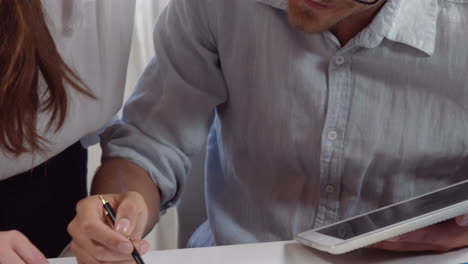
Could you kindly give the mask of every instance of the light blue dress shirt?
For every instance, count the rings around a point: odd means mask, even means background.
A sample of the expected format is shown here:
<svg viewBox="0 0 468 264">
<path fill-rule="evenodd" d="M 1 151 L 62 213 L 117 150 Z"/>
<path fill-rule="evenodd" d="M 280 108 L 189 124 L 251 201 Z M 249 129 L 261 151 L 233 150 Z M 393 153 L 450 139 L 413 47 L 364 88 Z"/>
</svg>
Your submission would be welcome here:
<svg viewBox="0 0 468 264">
<path fill-rule="evenodd" d="M 298 232 L 328 224 L 460 181 L 468 177 L 468 0 L 389 0 L 370 25 L 343 47 L 332 33 L 304 34 L 289 23 L 287 16 L 287 0 L 173 0 L 160 18 L 155 30 L 155 57 L 141 77 L 136 91 L 127 104 L 122 121 L 110 127 L 103 136 L 105 157 L 125 157 L 146 169 L 161 189 L 163 209 L 175 205 L 180 199 L 190 167 L 189 157 L 200 151 L 210 130 L 206 168 L 206 192 L 208 220 L 191 239 L 191 246 L 218 245 L 292 239 Z"/>
</svg>

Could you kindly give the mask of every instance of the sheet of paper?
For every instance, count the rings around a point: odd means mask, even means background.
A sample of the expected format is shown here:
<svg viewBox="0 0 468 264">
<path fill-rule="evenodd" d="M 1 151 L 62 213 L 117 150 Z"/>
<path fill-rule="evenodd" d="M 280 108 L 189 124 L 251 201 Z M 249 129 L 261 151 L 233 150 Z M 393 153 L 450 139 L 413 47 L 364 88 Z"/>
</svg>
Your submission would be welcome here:
<svg viewBox="0 0 468 264">
<path fill-rule="evenodd" d="M 366 249 L 355 251 L 348 254 L 335 256 L 322 252 L 310 249 L 295 242 L 281 242 L 257 244 L 230 246 L 180 250 L 158 251 L 151 252 L 143 256 L 146 264 L 156 263 L 161 264 L 187 263 L 194 264 L 217 264 L 221 263 L 226 264 L 261 264 L 265 263 L 272 264 L 360 264 L 364 263 L 383 264 L 426 264 L 430 263 L 445 264 L 456 264 L 468 262 L 468 248 L 454 251 L 442 254 L 408 254 L 396 253 L 378 250 Z M 63 258 L 61 259 L 51 259 L 49 264 L 76 264 L 75 258 Z"/>
</svg>

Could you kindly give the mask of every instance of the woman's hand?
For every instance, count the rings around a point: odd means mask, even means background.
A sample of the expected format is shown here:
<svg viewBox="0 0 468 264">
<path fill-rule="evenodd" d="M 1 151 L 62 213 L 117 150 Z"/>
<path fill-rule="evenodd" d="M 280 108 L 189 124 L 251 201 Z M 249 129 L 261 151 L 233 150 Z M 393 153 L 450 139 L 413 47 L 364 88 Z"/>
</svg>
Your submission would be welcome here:
<svg viewBox="0 0 468 264">
<path fill-rule="evenodd" d="M 45 257 L 21 232 L 15 231 L 7 231 L 3 232 L 0 232 L 0 264 L 41 264 L 48 263 Z"/>
<path fill-rule="evenodd" d="M 132 240 L 135 247 L 140 254 L 146 253 L 149 249 L 149 245 L 146 241 L 142 240 L 143 233 L 148 220 L 148 209 L 142 196 L 136 192 L 130 192 L 120 195 L 104 195 L 104 198 L 109 202 L 116 212 L 116 224 L 114 228 L 108 221 L 103 212 L 103 205 L 98 196 L 92 196 L 82 200 L 78 203 L 76 216 L 69 226 L 68 230 L 73 239 L 71 249 L 77 258 L 78 263 L 114 263 L 134 263 L 131 254 L 133 250 L 133 246 L 128 237 Z"/>
</svg>

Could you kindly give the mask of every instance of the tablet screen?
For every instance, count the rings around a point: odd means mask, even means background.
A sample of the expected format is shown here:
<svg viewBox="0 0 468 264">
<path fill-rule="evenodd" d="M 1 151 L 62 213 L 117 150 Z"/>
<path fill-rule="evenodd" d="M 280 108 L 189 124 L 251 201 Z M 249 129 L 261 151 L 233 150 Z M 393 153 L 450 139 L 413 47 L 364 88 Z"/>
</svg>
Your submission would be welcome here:
<svg viewBox="0 0 468 264">
<path fill-rule="evenodd" d="M 385 208 L 372 212 L 366 215 L 351 219 L 345 222 L 336 224 L 326 228 L 316 230 L 316 232 L 345 240 L 357 236 L 403 221 L 422 215 L 468 200 L 468 181 L 466 181 L 432 193 L 416 198 Z"/>
</svg>

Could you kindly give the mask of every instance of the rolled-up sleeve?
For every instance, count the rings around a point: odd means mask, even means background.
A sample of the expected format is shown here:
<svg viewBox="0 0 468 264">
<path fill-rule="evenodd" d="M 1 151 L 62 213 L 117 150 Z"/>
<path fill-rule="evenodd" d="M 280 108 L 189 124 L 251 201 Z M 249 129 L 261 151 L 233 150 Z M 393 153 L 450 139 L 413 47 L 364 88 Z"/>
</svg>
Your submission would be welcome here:
<svg viewBox="0 0 468 264">
<path fill-rule="evenodd" d="M 137 164 L 148 172 L 161 191 L 161 209 L 164 210 L 174 205 L 179 201 L 186 177 L 191 169 L 190 156 L 198 152 L 205 143 L 207 134 L 214 116 L 215 108 L 226 101 L 228 97 L 224 80 L 220 69 L 213 29 L 210 23 L 210 15 L 206 13 L 208 1 L 173 0 L 159 18 L 154 31 L 155 55 L 140 78 L 135 91 L 125 106 L 122 118 L 106 129 L 102 136 L 103 158 L 124 158 Z"/>
</svg>

